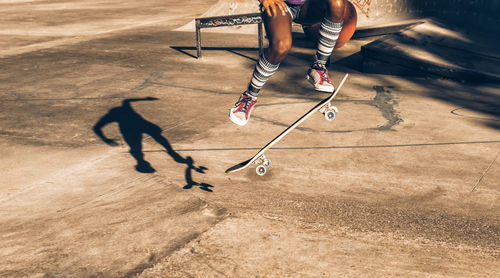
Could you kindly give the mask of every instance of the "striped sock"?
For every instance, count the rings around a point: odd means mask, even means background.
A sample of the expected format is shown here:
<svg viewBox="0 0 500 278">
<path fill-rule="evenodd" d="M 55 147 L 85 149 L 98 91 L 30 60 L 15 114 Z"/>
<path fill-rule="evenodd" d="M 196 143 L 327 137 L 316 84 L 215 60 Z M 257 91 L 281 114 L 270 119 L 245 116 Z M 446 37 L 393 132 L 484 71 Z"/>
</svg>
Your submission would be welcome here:
<svg viewBox="0 0 500 278">
<path fill-rule="evenodd" d="M 269 78 L 278 70 L 279 64 L 270 64 L 262 53 L 259 58 L 254 70 L 250 83 L 249 82 L 247 93 L 253 97 L 257 97 L 259 91 L 264 85 Z"/>
<path fill-rule="evenodd" d="M 343 22 L 336 23 L 331 21 L 326 18 L 324 18 L 321 24 L 320 29 L 320 36 L 316 55 L 319 62 L 325 65 L 327 61 L 333 50 L 341 30 L 342 30 Z"/>
</svg>

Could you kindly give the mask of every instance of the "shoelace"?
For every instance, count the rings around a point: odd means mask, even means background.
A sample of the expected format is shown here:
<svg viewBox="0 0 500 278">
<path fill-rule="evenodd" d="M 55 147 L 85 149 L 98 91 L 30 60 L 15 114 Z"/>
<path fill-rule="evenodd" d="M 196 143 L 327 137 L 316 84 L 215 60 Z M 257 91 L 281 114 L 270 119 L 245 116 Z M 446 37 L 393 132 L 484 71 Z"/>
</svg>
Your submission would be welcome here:
<svg viewBox="0 0 500 278">
<path fill-rule="evenodd" d="M 321 64 L 316 62 L 315 64 L 314 62 L 313 68 L 319 71 L 323 78 L 323 80 L 330 82 L 329 76 L 328 76 L 326 67 L 325 66 Z"/>
<path fill-rule="evenodd" d="M 240 100 L 239 99 L 235 105 L 236 106 L 238 106 L 242 104 L 243 102 L 243 106 L 240 111 L 243 111 L 241 112 L 246 113 L 249 106 L 252 102 L 253 101 L 252 97 L 250 97 L 246 95 L 244 95 Z"/>
</svg>

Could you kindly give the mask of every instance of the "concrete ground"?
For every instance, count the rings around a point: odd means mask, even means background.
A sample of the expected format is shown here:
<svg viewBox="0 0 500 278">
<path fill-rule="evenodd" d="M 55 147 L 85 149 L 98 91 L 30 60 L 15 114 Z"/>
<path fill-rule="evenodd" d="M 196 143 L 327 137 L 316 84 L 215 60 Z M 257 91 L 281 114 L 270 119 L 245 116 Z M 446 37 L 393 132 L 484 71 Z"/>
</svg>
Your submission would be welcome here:
<svg viewBox="0 0 500 278">
<path fill-rule="evenodd" d="M 334 103 L 341 111 L 335 122 L 327 122 L 320 114 L 312 116 L 267 153 L 274 163 L 267 176 L 256 176 L 254 168 L 226 175 L 223 170 L 248 158 L 326 95 L 312 91 L 304 77 L 313 50 L 298 37 L 295 47 L 263 91 L 249 125 L 240 128 L 231 123 L 226 114 L 248 82 L 256 57 L 257 38 L 253 35 L 229 34 L 204 34 L 204 59 L 194 59 L 194 33 L 172 31 L 207 10 L 215 1 L 189 0 L 189 9 L 184 2 L 156 1 L 46 1 L 0 1 L 0 147 L 3 151 L 0 166 L 0 277 L 285 277 L 496 277 L 500 271 L 500 158 L 500 91 L 498 85 L 461 83 L 450 80 L 369 74 L 358 71 L 360 47 L 376 38 L 352 41 L 337 52 L 329 71 L 336 83 L 348 72 L 350 76 Z M 110 145 L 106 144 L 93 130 L 98 122 Z M 132 145 L 137 150 L 134 157 L 145 156 L 139 167 L 129 150 Z"/>
</svg>

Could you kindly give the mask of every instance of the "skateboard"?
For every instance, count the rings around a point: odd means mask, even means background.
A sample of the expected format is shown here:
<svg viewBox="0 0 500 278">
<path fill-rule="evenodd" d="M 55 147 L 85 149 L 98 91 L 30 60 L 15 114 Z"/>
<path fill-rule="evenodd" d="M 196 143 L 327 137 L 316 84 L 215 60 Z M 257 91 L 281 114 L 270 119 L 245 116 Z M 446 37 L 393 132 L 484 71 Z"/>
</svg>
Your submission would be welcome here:
<svg viewBox="0 0 500 278">
<path fill-rule="evenodd" d="M 331 102 L 338 93 L 346 80 L 349 74 L 346 74 L 339 85 L 336 89 L 331 95 L 320 102 L 312 108 L 277 136 L 268 143 L 261 149 L 252 157 L 245 161 L 228 168 L 225 172 L 227 174 L 238 171 L 244 169 L 253 163 L 258 164 L 256 168 L 257 174 L 261 176 L 265 175 L 267 171 L 271 166 L 271 160 L 265 156 L 265 150 L 266 151 L 299 125 L 311 115 L 315 112 L 318 111 L 324 115 L 326 119 L 330 121 L 334 120 L 338 113 L 338 109 L 334 106 L 331 105 Z"/>
</svg>

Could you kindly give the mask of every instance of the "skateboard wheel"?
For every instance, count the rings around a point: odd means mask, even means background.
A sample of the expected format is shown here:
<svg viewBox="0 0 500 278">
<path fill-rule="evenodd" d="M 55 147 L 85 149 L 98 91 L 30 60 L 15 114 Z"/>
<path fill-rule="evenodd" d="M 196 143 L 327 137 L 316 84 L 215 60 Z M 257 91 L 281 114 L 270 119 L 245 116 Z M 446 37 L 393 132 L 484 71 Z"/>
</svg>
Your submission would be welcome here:
<svg viewBox="0 0 500 278">
<path fill-rule="evenodd" d="M 325 118 L 329 121 L 333 121 L 335 119 L 336 113 L 333 111 L 328 111 L 324 114 L 325 116 Z"/>
<path fill-rule="evenodd" d="M 256 172 L 259 176 L 262 176 L 266 174 L 267 170 L 267 168 L 263 165 L 259 165 L 258 167 L 257 165 Z"/>
<path fill-rule="evenodd" d="M 330 121 L 334 120 L 337 114 L 338 114 L 338 110 L 337 107 L 333 106 L 330 106 L 327 111 L 324 112 L 324 115 L 327 120 Z"/>
<path fill-rule="evenodd" d="M 270 159 L 265 159 L 262 164 L 264 166 L 267 168 L 270 168 L 272 164 Z"/>
</svg>

